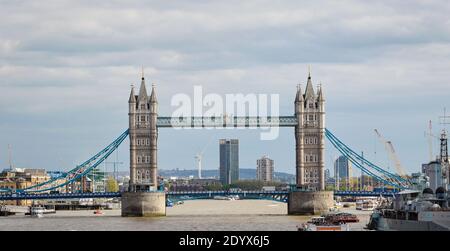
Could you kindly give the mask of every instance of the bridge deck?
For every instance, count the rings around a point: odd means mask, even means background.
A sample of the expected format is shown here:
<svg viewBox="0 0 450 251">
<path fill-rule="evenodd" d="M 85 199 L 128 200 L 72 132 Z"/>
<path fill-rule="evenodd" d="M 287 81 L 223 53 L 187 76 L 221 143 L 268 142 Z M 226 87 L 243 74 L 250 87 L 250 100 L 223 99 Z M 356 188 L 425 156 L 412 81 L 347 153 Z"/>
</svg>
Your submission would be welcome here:
<svg viewBox="0 0 450 251">
<path fill-rule="evenodd" d="M 121 192 L 107 192 L 105 193 L 57 193 L 47 194 L 49 193 L 37 194 L 26 193 L 20 194 L 0 194 L 0 200 L 34 200 L 69 199 L 92 198 L 114 198 L 121 197 Z M 254 195 L 259 196 L 287 196 L 290 191 L 172 191 L 165 193 L 169 196 L 217 196 L 235 195 L 248 196 Z M 392 197 L 394 194 L 390 192 L 382 192 L 360 191 L 334 191 L 334 196 L 372 197 L 376 197 L 380 196 L 387 197 Z"/>
</svg>

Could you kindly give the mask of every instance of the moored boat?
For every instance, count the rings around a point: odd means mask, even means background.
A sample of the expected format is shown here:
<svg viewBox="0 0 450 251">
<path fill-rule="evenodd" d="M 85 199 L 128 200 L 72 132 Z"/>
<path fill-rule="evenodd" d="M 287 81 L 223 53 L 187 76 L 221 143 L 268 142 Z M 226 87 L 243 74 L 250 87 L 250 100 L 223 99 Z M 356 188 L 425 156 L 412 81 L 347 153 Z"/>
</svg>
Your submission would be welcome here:
<svg viewBox="0 0 450 251">
<path fill-rule="evenodd" d="M 306 223 L 303 223 L 301 227 L 297 227 L 299 231 L 350 231 L 349 225 L 345 223 L 335 223 L 330 221 L 325 217 L 321 216 L 319 217 L 315 217 L 311 218 L 311 220 Z"/>
</svg>

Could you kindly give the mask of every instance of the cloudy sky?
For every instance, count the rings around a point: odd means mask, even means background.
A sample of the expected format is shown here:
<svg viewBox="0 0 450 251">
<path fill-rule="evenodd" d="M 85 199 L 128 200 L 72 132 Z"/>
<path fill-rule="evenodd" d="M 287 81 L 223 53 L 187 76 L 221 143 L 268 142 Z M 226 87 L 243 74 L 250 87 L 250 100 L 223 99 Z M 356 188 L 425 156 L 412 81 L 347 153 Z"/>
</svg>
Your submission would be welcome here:
<svg viewBox="0 0 450 251">
<path fill-rule="evenodd" d="M 327 104 L 327 127 L 349 145 L 383 166 L 390 166 L 386 152 L 374 133 L 374 127 L 392 141 L 402 163 L 408 171 L 418 171 L 422 163 L 429 160 L 427 139 L 423 136 L 430 119 L 437 135 L 442 127 L 438 118 L 446 107 L 450 108 L 450 1 L 445 1 L 232 1 L 145 1 L 76 1 L 0 1 L 0 169 L 8 167 L 8 144 L 12 145 L 13 164 L 18 167 L 46 168 L 50 170 L 68 170 L 92 155 L 124 131 L 128 124 L 127 103 L 131 83 L 139 84 L 140 66 L 144 65 L 147 83 L 156 82 L 161 115 L 170 115 L 175 108 L 170 105 L 171 96 L 181 92 L 192 95 L 194 85 L 202 85 L 204 93 L 251 93 L 280 94 L 280 114 L 292 114 L 297 83 L 306 83 L 308 65 L 311 65 L 314 86 L 322 81 Z M 273 141 L 260 141 L 258 130 L 181 130 L 161 129 L 159 137 L 159 168 L 194 168 L 194 155 L 212 140 L 205 153 L 203 165 L 206 170 L 218 168 L 218 138 L 240 138 L 240 167 L 255 168 L 257 158 L 266 153 L 274 159 L 276 170 L 295 174 L 293 129 L 282 129 L 280 137 Z M 128 141 L 119 149 L 118 160 L 124 162 L 122 170 L 128 169 Z M 327 143 L 327 168 L 338 153 Z M 433 148 L 436 155 L 438 145 L 436 140 Z"/>
</svg>

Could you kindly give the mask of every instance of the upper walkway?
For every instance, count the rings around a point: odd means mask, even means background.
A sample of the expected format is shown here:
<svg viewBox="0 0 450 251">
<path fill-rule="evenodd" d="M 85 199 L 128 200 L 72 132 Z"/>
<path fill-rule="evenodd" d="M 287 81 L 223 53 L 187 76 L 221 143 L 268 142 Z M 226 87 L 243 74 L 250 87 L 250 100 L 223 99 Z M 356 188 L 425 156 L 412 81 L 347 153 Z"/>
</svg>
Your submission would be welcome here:
<svg viewBox="0 0 450 251">
<path fill-rule="evenodd" d="M 169 128 L 182 127 L 187 127 L 191 128 L 196 127 L 293 127 L 297 125 L 297 118 L 294 116 L 277 116 L 259 117 L 245 116 L 241 117 L 237 116 L 230 117 L 225 116 L 221 117 L 157 117 L 157 127 Z"/>
</svg>

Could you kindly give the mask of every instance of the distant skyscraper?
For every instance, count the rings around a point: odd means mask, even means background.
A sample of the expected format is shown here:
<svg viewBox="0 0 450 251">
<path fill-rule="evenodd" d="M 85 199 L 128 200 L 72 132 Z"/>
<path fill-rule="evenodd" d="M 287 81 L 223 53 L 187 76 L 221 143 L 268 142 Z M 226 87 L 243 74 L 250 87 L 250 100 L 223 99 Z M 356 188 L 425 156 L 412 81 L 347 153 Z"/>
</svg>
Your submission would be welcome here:
<svg viewBox="0 0 450 251">
<path fill-rule="evenodd" d="M 337 158 L 334 164 L 334 168 L 335 172 L 334 173 L 336 181 L 337 182 L 341 183 L 342 182 L 348 187 L 350 183 L 351 173 L 351 167 L 352 167 L 351 163 L 346 156 L 339 156 L 341 157 Z"/>
<path fill-rule="evenodd" d="M 325 169 L 324 178 L 325 176 L 325 181 L 328 181 L 330 178 L 330 170 L 329 169 Z"/>
<path fill-rule="evenodd" d="M 220 181 L 224 184 L 231 184 L 239 180 L 239 143 L 238 139 L 232 139 L 228 140 L 224 139 L 219 140 L 220 146 Z"/>
<path fill-rule="evenodd" d="M 274 162 L 274 161 L 266 156 L 261 157 L 263 158 L 257 160 L 257 165 L 256 176 L 257 180 L 266 181 L 271 181 L 273 180 Z"/>
</svg>

